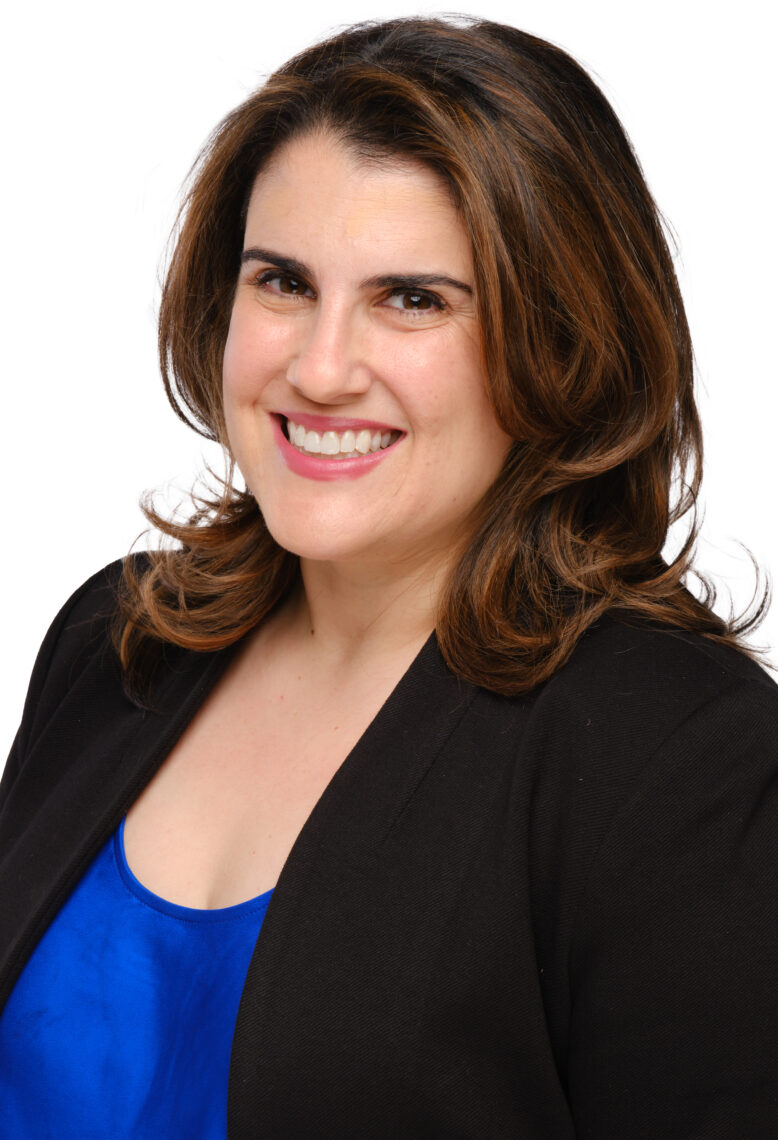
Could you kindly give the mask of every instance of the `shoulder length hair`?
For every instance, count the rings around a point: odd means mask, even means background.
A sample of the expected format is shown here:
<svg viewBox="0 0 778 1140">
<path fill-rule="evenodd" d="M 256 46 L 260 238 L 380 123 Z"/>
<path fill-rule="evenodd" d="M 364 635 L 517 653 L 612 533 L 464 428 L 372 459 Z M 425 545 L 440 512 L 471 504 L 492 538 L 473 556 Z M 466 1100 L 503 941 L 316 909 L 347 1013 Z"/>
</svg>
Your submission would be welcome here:
<svg viewBox="0 0 778 1140">
<path fill-rule="evenodd" d="M 713 590 L 704 582 L 701 601 L 685 588 L 696 538 L 694 508 L 700 484 L 701 430 L 693 393 L 693 360 L 688 325 L 661 219 L 624 130 L 599 88 L 570 56 L 543 40 L 495 22 L 403 19 L 353 27 L 295 56 L 217 127 L 195 165 L 161 299 L 159 347 L 163 380 L 172 405 L 185 422 L 229 451 L 222 405 L 222 359 L 239 265 L 248 197 L 256 177 L 278 146 L 313 130 L 327 130 L 364 158 L 399 157 L 424 163 L 445 179 L 472 242 L 485 374 L 497 419 L 515 441 L 503 469 L 473 518 L 471 537 L 443 592 L 435 627 L 441 650 L 454 673 L 500 694 L 520 694 L 546 679 L 566 661 L 581 634 L 606 610 L 614 608 L 734 645 L 756 617 L 735 626 L 712 613 Z M 116 640 L 131 691 L 141 692 L 161 642 L 203 652 L 225 648 L 254 628 L 287 593 L 297 579 L 298 559 L 275 544 L 252 497 L 233 486 L 231 462 L 228 477 L 214 495 L 194 495 L 188 522 L 171 523 L 146 502 L 146 517 L 177 545 L 125 563 Z M 669 525 L 691 511 L 688 540 L 673 561 L 662 560 Z"/>
</svg>

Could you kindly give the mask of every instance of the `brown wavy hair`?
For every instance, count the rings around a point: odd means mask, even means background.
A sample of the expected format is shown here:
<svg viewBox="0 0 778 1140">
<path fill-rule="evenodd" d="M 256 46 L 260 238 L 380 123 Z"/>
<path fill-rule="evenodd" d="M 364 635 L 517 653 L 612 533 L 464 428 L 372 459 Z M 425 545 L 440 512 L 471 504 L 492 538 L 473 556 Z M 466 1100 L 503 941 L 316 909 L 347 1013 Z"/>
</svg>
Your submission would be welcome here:
<svg viewBox="0 0 778 1140">
<path fill-rule="evenodd" d="M 498 693 L 519 694 L 549 677 L 568 657 L 583 631 L 612 607 L 731 644 L 757 621 L 765 602 L 737 625 L 712 613 L 713 590 L 704 579 L 701 600 L 685 587 L 693 556 L 702 451 L 689 330 L 662 222 L 624 129 L 597 85 L 568 54 L 539 38 L 493 22 L 403 19 L 352 27 L 294 57 L 216 128 L 194 168 L 161 300 L 158 347 L 165 388 L 175 410 L 191 427 L 229 449 L 222 408 L 222 359 L 238 272 L 248 198 L 256 177 L 278 146 L 313 130 L 326 130 L 365 158 L 399 157 L 428 165 L 446 181 L 472 242 L 485 374 L 497 419 L 515 441 L 500 475 L 480 505 L 470 541 L 443 593 L 435 628 L 443 655 L 456 674 Z M 212 494 L 195 495 L 189 520 L 174 524 L 145 502 L 146 517 L 176 545 L 125 563 L 117 641 L 129 685 L 139 691 L 161 642 L 203 652 L 227 647 L 255 627 L 288 592 L 299 575 L 297 558 L 274 543 L 253 497 L 233 486 L 231 461 L 227 477 Z M 691 511 L 688 539 L 673 561 L 662 560 L 669 525 Z"/>
</svg>

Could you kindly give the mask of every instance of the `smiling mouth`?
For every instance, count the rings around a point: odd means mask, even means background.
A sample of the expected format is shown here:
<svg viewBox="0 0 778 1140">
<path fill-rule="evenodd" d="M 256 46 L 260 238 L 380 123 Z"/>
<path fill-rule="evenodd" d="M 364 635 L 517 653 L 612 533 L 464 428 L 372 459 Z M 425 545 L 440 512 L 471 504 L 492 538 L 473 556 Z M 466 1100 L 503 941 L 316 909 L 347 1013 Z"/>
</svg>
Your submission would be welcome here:
<svg viewBox="0 0 778 1140">
<path fill-rule="evenodd" d="M 282 423 L 283 430 L 287 439 L 301 454 L 334 461 L 358 458 L 386 449 L 396 442 L 403 433 L 396 430 L 379 431 L 372 429 L 347 430 L 342 432 L 330 431 L 318 432 L 297 424 L 290 418 L 283 418 Z"/>
</svg>

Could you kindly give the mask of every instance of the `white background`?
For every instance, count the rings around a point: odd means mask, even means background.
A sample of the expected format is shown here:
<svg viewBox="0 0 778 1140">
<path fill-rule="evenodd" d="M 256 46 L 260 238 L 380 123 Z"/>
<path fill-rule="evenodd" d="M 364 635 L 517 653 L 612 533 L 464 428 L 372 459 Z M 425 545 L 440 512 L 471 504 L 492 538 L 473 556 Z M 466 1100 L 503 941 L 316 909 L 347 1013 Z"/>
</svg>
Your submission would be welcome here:
<svg viewBox="0 0 778 1140">
<path fill-rule="evenodd" d="M 218 453 L 178 422 L 166 404 L 155 364 L 155 317 L 159 271 L 181 184 L 200 145 L 216 122 L 291 54 L 347 22 L 420 13 L 414 4 L 333 1 L 326 5 L 269 5 L 259 0 L 138 0 L 130 5 L 29 0 L 4 19 L 0 64 L 2 123 L 2 313 L 3 333 L 2 560 L 3 635 L 0 754 L 12 739 L 37 646 L 58 607 L 88 574 L 126 551 L 144 526 L 136 501 L 145 488 L 186 487 L 204 459 L 218 463 Z M 474 2 L 467 11 L 518 26 L 563 45 L 592 72 L 620 114 L 679 245 L 679 271 L 695 342 L 707 445 L 706 516 L 699 562 L 730 586 L 737 609 L 750 599 L 751 569 L 734 540 L 749 546 L 763 567 L 778 567 L 774 464 L 778 379 L 775 358 L 776 264 L 773 39 L 761 0 L 731 4 L 658 0 L 647 6 L 616 0 L 531 0 Z M 778 644 L 778 602 L 757 640 Z"/>
</svg>

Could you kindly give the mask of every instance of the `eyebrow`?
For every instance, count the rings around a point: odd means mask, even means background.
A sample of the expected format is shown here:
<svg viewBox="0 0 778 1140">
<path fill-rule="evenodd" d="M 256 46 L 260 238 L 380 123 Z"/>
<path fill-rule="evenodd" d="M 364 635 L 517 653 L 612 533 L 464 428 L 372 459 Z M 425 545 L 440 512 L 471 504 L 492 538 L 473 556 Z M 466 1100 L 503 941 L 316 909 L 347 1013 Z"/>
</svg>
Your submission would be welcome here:
<svg viewBox="0 0 778 1140">
<path fill-rule="evenodd" d="M 472 296 L 473 289 L 467 284 L 444 274 L 402 273 L 376 275 L 362 281 L 361 288 L 405 288 L 410 289 L 437 286 L 449 286 Z M 241 252 L 241 265 L 251 261 L 261 261 L 271 264 L 291 276 L 309 279 L 313 276 L 310 269 L 303 263 L 296 259 L 286 257 L 266 249 L 251 247 Z"/>
</svg>

